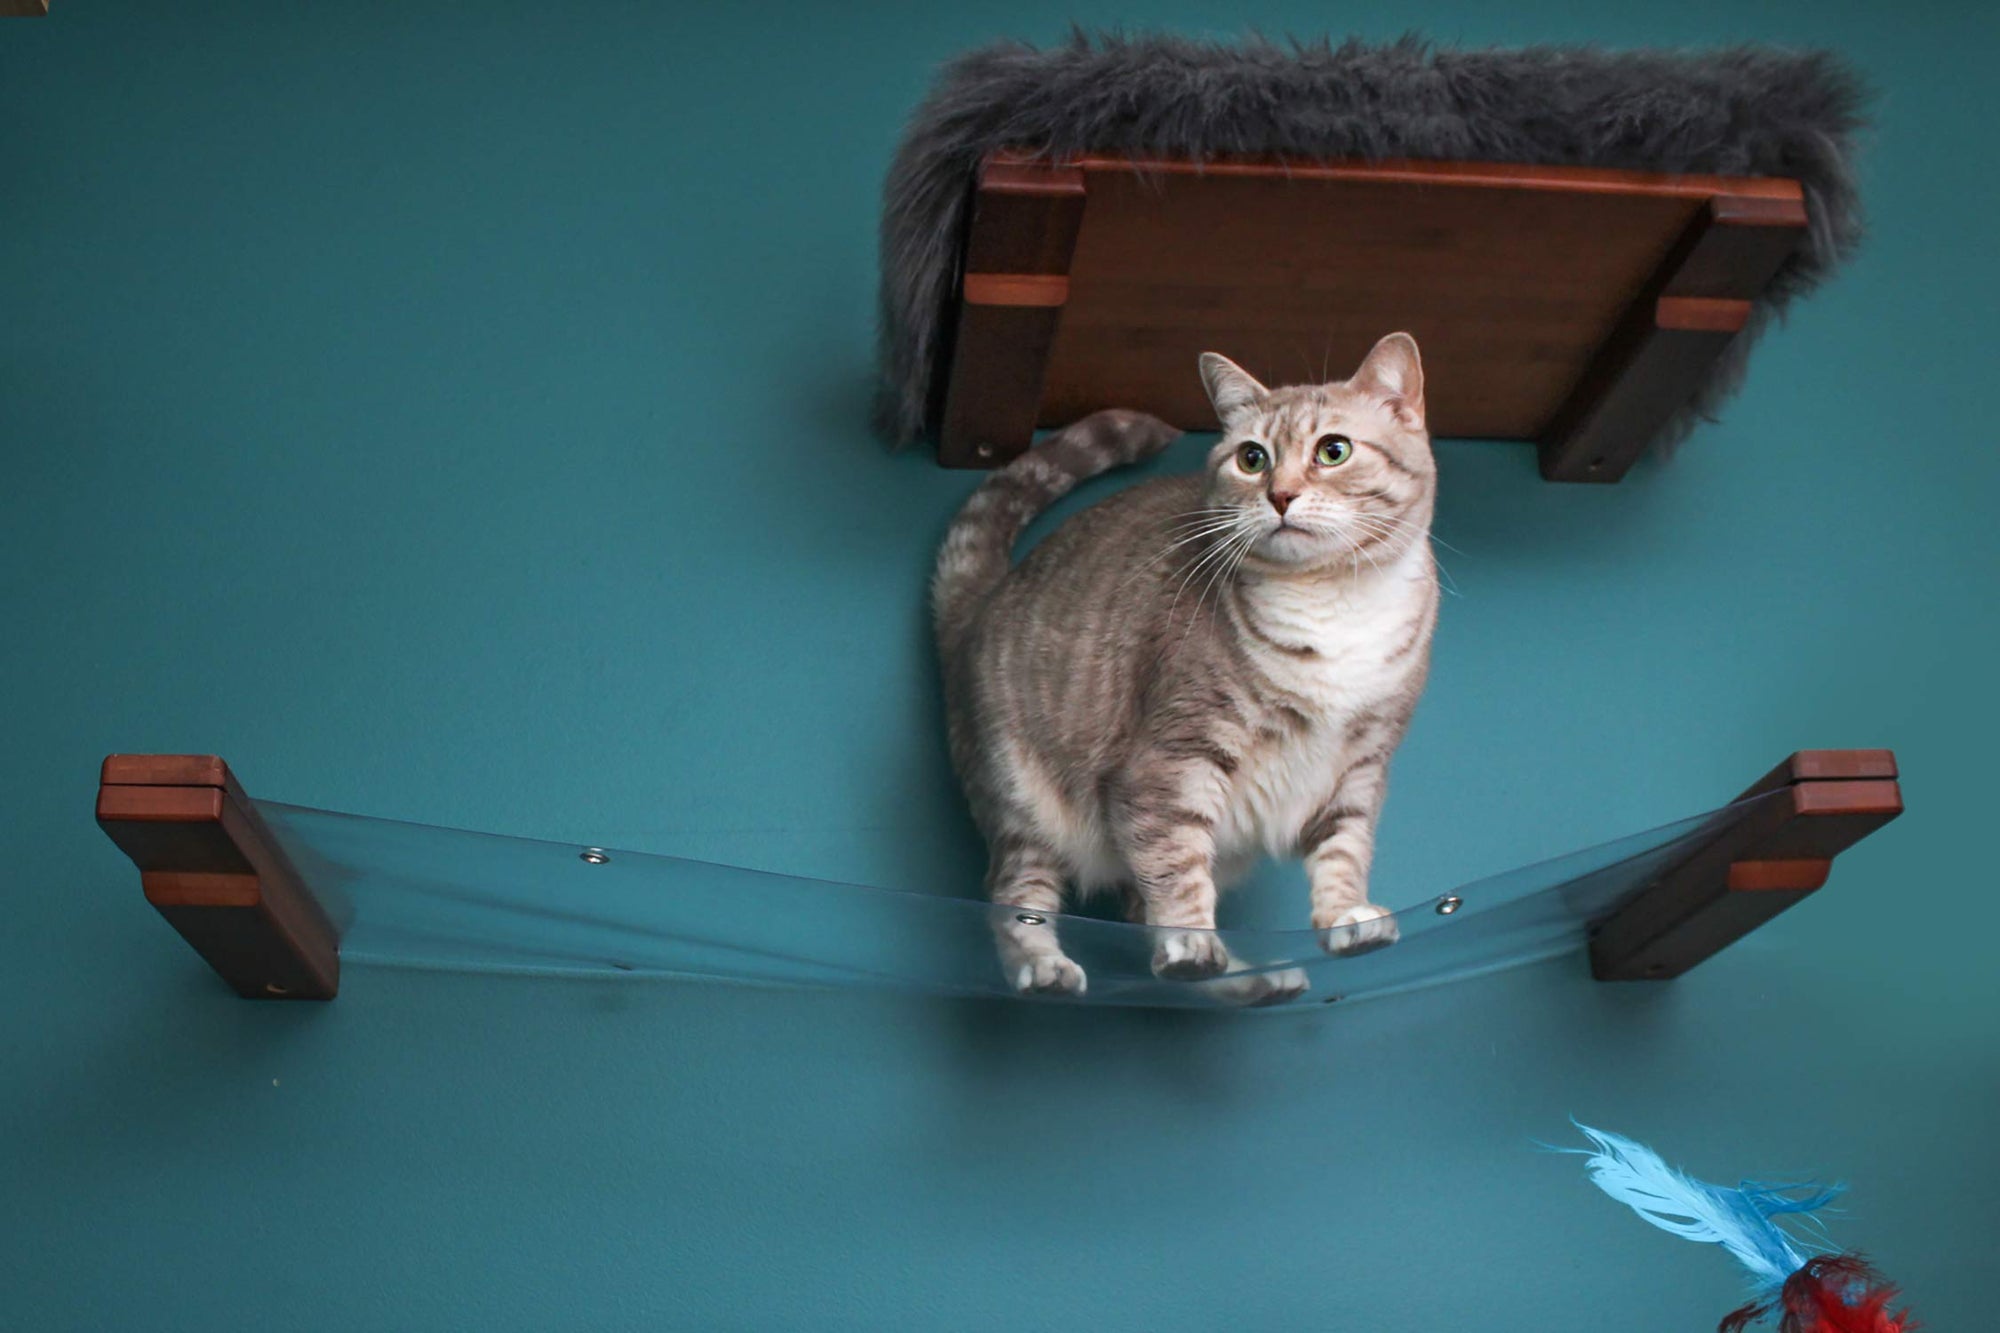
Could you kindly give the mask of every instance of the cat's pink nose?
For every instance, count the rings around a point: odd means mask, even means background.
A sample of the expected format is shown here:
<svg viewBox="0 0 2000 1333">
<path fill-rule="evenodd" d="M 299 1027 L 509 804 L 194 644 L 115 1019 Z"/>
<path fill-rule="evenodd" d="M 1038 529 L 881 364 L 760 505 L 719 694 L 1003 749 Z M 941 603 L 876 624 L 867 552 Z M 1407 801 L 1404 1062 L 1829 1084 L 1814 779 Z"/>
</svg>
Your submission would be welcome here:
<svg viewBox="0 0 2000 1333">
<path fill-rule="evenodd" d="M 1273 490 L 1269 496 L 1271 504 L 1281 517 L 1285 515 L 1291 502 L 1297 498 L 1297 493 L 1282 492 Z"/>
</svg>

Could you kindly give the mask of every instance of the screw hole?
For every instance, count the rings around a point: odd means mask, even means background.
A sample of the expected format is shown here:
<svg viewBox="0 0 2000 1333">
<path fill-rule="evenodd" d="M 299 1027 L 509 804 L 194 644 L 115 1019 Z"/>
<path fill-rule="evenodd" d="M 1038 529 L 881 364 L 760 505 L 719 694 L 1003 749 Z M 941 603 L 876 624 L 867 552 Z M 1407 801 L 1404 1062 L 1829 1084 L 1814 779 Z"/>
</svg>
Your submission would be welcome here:
<svg viewBox="0 0 2000 1333">
<path fill-rule="evenodd" d="M 1588 470 L 1593 472 L 1600 471 L 1606 463 L 1606 459 L 1601 456 L 1590 461 L 1588 465 Z"/>
<path fill-rule="evenodd" d="M 1667 972 L 1667 968 L 1665 964 L 1655 963 L 1647 966 L 1644 970 L 1647 976 L 1664 976 Z"/>
<path fill-rule="evenodd" d="M 611 858 L 603 849 L 594 847 L 583 850 L 580 854 L 580 859 L 589 864 L 600 865 L 608 863 Z"/>
</svg>

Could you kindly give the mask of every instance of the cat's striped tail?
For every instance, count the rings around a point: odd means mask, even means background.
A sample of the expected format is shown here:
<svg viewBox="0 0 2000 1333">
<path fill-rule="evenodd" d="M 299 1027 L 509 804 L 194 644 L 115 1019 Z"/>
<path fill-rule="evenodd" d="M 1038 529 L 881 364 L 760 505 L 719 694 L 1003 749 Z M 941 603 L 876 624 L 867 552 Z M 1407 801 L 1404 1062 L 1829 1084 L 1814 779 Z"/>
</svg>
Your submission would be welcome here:
<svg viewBox="0 0 2000 1333">
<path fill-rule="evenodd" d="M 1083 479 L 1156 455 L 1181 433 L 1175 427 L 1144 413 L 1117 409 L 1096 412 L 1051 435 L 987 479 L 963 506 L 940 550 L 931 590 L 939 648 L 948 662 L 954 657 L 987 597 L 1008 572 L 1013 545 L 1029 523 Z"/>
</svg>

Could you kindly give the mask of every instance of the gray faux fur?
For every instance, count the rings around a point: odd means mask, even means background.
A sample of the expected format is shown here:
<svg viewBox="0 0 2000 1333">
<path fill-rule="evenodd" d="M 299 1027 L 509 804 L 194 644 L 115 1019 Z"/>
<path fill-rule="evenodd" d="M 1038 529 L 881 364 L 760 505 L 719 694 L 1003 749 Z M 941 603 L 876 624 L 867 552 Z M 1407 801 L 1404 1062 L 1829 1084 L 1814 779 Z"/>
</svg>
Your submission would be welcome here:
<svg viewBox="0 0 2000 1333">
<path fill-rule="evenodd" d="M 1702 53 L 1610 52 L 1580 46 L 1477 51 L 1440 50 L 1413 36 L 1385 46 L 1319 43 L 1281 47 L 1257 38 L 1232 47 L 1169 37 L 1089 36 L 1050 51 L 1008 42 L 970 52 L 947 65 L 906 131 L 886 180 L 881 240 L 878 425 L 894 442 L 907 443 L 935 428 L 971 181 L 984 153 L 1002 147 L 1201 158 L 1229 154 L 1279 154 L 1303 159 L 1414 157 L 1799 178 L 1812 224 L 1808 240 L 1758 304 L 1751 323 L 1664 435 L 1669 444 L 1714 410 L 1739 384 L 1750 345 L 1766 323 L 1852 251 L 1862 230 L 1850 154 L 1867 94 L 1856 74 L 1833 54 L 1743 47 Z"/>
</svg>

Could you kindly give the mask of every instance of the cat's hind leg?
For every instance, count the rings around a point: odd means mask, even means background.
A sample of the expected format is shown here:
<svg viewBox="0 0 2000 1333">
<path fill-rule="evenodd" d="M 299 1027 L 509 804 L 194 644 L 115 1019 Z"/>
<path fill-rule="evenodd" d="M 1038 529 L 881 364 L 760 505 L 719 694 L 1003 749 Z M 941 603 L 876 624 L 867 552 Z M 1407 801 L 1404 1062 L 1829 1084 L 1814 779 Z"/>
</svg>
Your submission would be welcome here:
<svg viewBox="0 0 2000 1333">
<path fill-rule="evenodd" d="M 1017 993 L 1081 997 L 1088 983 L 1082 968 L 1062 952 L 1054 920 L 1063 908 L 1063 873 L 1059 860 L 1046 850 L 1019 840 L 1006 840 L 994 846 L 987 879 L 987 895 L 996 908 L 993 924 L 1000 963 L 1006 977 Z"/>
</svg>

